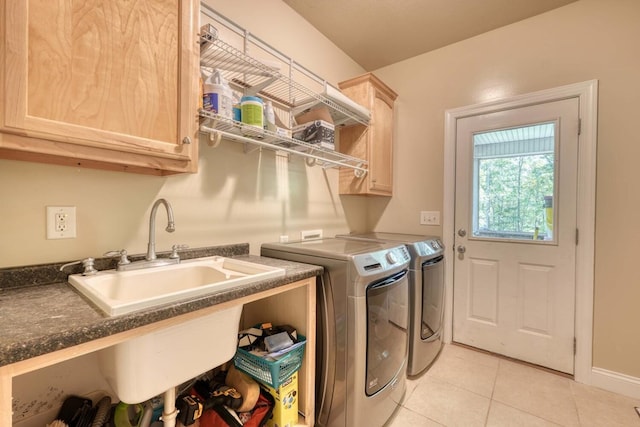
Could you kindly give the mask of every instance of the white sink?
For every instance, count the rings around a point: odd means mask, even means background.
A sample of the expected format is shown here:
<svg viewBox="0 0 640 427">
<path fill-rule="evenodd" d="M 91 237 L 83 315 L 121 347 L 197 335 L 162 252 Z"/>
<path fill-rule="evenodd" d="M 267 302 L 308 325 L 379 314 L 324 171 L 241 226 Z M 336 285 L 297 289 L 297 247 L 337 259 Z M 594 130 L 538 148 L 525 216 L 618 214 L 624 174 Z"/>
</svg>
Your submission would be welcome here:
<svg viewBox="0 0 640 427">
<path fill-rule="evenodd" d="M 230 360 L 236 352 L 240 316 L 242 312 L 242 304 L 231 304 L 202 316 L 161 328 L 99 351 L 100 370 L 120 400 L 127 403 L 141 403 Z M 92 276 L 70 275 L 69 282 L 105 312 L 111 316 L 206 295 L 269 278 L 284 276 L 284 269 L 223 257 L 211 257 L 185 261 L 179 264 L 139 270 L 117 272 L 113 270 L 100 272 Z"/>
<path fill-rule="evenodd" d="M 98 352 L 100 370 L 118 398 L 125 403 L 140 403 L 154 397 L 230 360 L 236 352 L 240 318 L 242 311 L 242 304 L 239 304 L 181 323 L 166 327 L 103 349 Z"/>
<path fill-rule="evenodd" d="M 69 283 L 77 289 L 108 315 L 120 315 L 164 304 L 212 294 L 260 280 L 284 276 L 285 269 L 229 258 L 215 256 L 184 261 L 179 264 L 128 271 L 118 271 L 112 270 L 102 271 L 93 276 L 69 275 Z"/>
</svg>

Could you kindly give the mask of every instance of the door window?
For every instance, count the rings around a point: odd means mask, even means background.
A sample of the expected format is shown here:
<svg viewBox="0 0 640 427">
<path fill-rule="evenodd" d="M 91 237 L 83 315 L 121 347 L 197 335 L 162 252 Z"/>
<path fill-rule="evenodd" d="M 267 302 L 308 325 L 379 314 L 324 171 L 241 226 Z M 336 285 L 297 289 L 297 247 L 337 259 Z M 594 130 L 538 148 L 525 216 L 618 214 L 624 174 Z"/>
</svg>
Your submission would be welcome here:
<svg viewBox="0 0 640 427">
<path fill-rule="evenodd" d="M 474 238 L 517 240 L 542 243 L 555 242 L 553 229 L 554 223 L 553 203 L 556 193 L 556 162 L 557 142 L 556 121 L 518 127 L 477 133 L 473 134 L 473 202 L 472 229 Z"/>
</svg>

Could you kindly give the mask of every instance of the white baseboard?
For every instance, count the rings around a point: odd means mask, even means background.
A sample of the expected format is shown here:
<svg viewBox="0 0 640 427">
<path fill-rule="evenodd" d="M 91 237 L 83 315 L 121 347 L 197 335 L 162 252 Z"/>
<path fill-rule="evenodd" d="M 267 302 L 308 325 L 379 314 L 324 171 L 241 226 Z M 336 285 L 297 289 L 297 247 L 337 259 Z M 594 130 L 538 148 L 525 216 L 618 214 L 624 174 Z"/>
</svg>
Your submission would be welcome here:
<svg viewBox="0 0 640 427">
<path fill-rule="evenodd" d="M 601 368 L 593 367 L 591 374 L 591 385 L 600 388 L 637 399 L 640 399 L 640 378 L 635 377 L 611 371 Z"/>
</svg>

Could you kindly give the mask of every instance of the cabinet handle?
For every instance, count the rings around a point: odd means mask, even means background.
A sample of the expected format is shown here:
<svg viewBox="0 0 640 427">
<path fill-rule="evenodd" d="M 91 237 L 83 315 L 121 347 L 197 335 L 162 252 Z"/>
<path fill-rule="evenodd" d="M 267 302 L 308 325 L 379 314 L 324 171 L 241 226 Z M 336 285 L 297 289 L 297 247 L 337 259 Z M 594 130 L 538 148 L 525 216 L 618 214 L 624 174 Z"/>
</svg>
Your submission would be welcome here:
<svg viewBox="0 0 640 427">
<path fill-rule="evenodd" d="M 188 135 L 187 137 L 184 137 L 182 141 L 183 144 L 188 145 L 186 144 L 191 144 L 191 139 Z"/>
<path fill-rule="evenodd" d="M 355 177 L 359 179 L 364 177 L 366 175 L 368 171 L 366 169 L 362 170 L 363 169 L 354 169 L 354 173 Z M 363 164 L 362 163 L 358 163 L 357 167 L 359 168 L 363 168 Z"/>
</svg>

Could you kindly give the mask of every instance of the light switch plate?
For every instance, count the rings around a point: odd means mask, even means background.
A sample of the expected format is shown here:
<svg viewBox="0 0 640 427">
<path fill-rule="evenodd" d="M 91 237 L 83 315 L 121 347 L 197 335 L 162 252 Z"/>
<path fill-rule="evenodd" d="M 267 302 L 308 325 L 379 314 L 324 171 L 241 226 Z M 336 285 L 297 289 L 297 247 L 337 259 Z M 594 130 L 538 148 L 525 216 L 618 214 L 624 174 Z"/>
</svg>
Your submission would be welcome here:
<svg viewBox="0 0 640 427">
<path fill-rule="evenodd" d="M 421 211 L 420 214 L 420 224 L 423 225 L 440 225 L 440 212 L 438 211 Z"/>
</svg>

